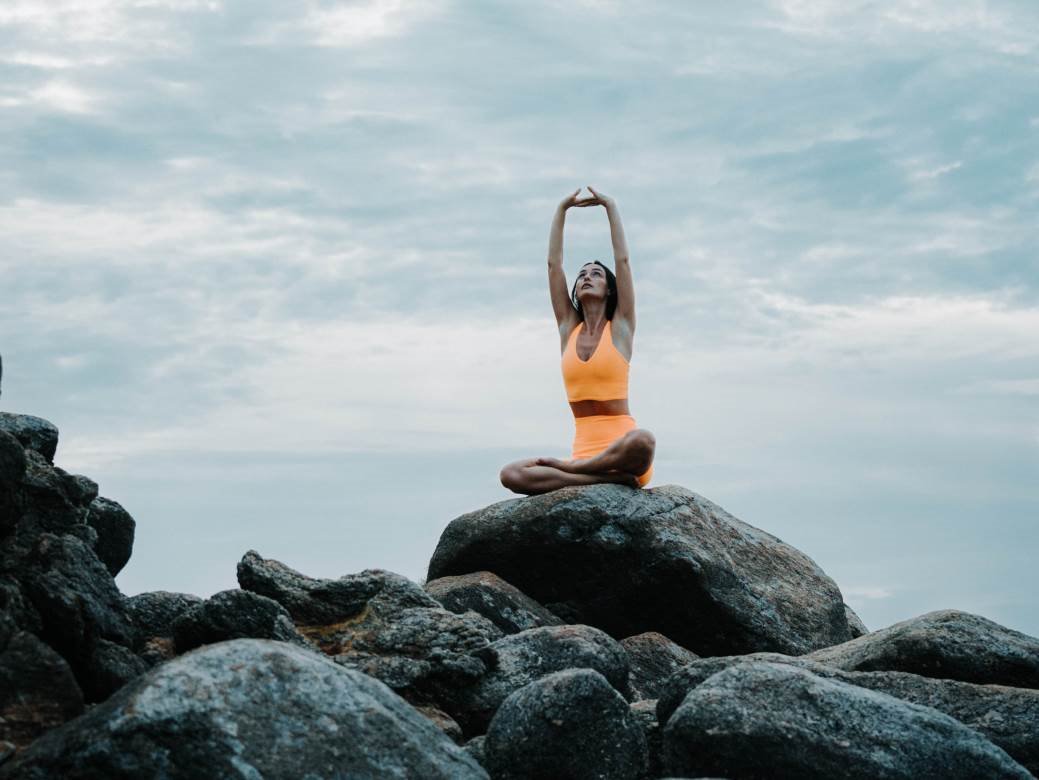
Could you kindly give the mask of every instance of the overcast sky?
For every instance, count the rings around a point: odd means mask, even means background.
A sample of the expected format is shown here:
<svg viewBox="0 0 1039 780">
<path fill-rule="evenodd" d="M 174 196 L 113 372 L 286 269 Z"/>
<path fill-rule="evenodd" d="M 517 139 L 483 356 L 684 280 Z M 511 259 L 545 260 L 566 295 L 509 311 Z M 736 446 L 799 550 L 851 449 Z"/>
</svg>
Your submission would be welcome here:
<svg viewBox="0 0 1039 780">
<path fill-rule="evenodd" d="M 631 252 L 638 314 L 630 388 L 631 415 L 658 440 L 653 486 L 678 483 L 804 551 L 831 576 L 871 630 L 939 608 L 960 608 L 1039 636 L 1039 79 L 1039 6 L 1033 0 L 853 2 L 846 0 L 761 0 L 747 3 L 394 1 L 4 0 L 0 5 L 0 343 L 5 372 L 0 409 L 46 417 L 61 429 L 57 465 L 91 477 L 137 519 L 135 553 L 116 581 L 126 594 L 162 589 L 207 595 L 236 585 L 234 564 L 251 548 L 313 576 L 332 577 L 380 566 L 420 580 L 442 529 L 455 516 L 512 496 L 497 478 L 505 462 L 535 455 L 569 456 L 574 427 L 559 369 L 559 340 L 547 290 L 546 246 L 553 209 L 563 196 L 588 183 L 618 200 Z M 569 214 L 564 265 L 569 280 L 593 257 L 613 265 L 606 214 L 600 207 Z"/>
</svg>

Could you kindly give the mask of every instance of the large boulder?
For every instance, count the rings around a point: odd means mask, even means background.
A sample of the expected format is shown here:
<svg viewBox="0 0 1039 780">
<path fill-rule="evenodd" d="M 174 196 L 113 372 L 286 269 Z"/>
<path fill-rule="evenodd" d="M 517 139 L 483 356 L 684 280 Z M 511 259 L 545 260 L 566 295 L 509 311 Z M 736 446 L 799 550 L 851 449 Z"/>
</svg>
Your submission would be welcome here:
<svg viewBox="0 0 1039 780">
<path fill-rule="evenodd" d="M 904 671 L 931 677 L 951 679 L 984 684 L 989 683 L 1021 687 L 1039 688 L 1039 639 L 1005 627 L 982 616 L 951 609 L 932 612 L 900 622 L 838 645 L 818 650 L 808 656 L 811 660 L 849 671 Z"/>
<path fill-rule="evenodd" d="M 982 685 L 951 680 L 936 679 L 905 672 L 847 672 L 820 664 L 807 658 L 768 653 L 758 653 L 742 656 L 715 657 L 693 661 L 674 673 L 663 685 L 656 709 L 657 721 L 666 723 L 691 690 L 724 669 L 752 661 L 789 664 L 804 669 L 815 675 L 887 694 L 911 703 L 933 708 L 952 717 L 983 735 L 1032 772 L 1039 775 L 1039 690 L 996 685 Z"/>
<path fill-rule="evenodd" d="M 663 685 L 673 673 L 699 658 L 697 655 L 676 644 L 658 632 L 647 632 L 623 639 L 621 643 L 629 659 L 631 674 L 630 680 L 633 698 L 637 700 L 657 699 Z"/>
<path fill-rule="evenodd" d="M 734 665 L 708 678 L 689 693 L 663 728 L 663 762 L 666 773 L 690 777 L 715 773 L 727 777 L 812 778 L 905 778 L 934 777 L 971 779 L 980 777 L 1031 778 L 1030 774 L 1002 750 L 971 729 L 941 712 L 833 679 L 824 679 L 794 665 L 752 661 Z"/>
<path fill-rule="evenodd" d="M 424 589 L 446 608 L 459 614 L 472 610 L 486 617 L 507 634 L 547 625 L 563 625 L 562 620 L 518 589 L 491 572 L 482 571 L 456 576 L 445 577 L 425 583 Z"/>
<path fill-rule="evenodd" d="M 598 626 L 618 638 L 655 630 L 700 656 L 769 651 L 800 654 L 849 640 L 851 635 L 841 594 L 835 583 L 809 557 L 774 536 L 741 521 L 708 500 L 675 484 L 635 491 L 612 483 L 559 489 L 545 494 L 503 501 L 454 519 L 444 531 L 429 566 L 428 580 L 486 570 L 492 571 L 568 622 Z"/>
<path fill-rule="evenodd" d="M 49 461 L 53 462 L 57 446 L 59 433 L 57 427 L 52 423 L 44 419 L 29 415 L 0 412 L 0 429 L 8 432 L 17 438 L 23 447 L 37 452 Z"/>
<path fill-rule="evenodd" d="M 418 712 L 378 681 L 338 665 L 318 653 L 277 641 L 242 639 L 206 646 L 155 668 L 83 716 L 44 735 L 13 761 L 0 767 L 0 779 L 31 780 L 56 777 L 98 778 L 162 777 L 187 780 L 234 777 L 387 778 L 487 778 L 482 767 Z"/>
<path fill-rule="evenodd" d="M 630 695 L 628 657 L 621 645 L 603 631 L 590 626 L 569 625 L 534 628 L 500 638 L 480 654 L 488 659 L 489 671 L 474 682 L 457 690 L 447 701 L 446 705 L 467 734 L 482 733 L 503 701 L 515 691 L 548 674 L 574 668 L 586 668 L 598 671 L 624 698 Z"/>
<path fill-rule="evenodd" d="M 446 610 L 417 584 L 400 575 L 375 568 L 334 580 L 313 579 L 249 550 L 238 566 L 238 577 L 242 587 L 264 595 L 282 604 L 291 614 L 301 634 L 338 662 L 377 678 L 416 705 L 434 705 L 454 714 L 446 703 L 461 688 L 482 676 L 493 656 L 475 654 L 503 635 L 489 620 L 471 611 L 460 616 Z"/>
<path fill-rule="evenodd" d="M 86 517 L 87 522 L 99 534 L 94 549 L 99 558 L 106 566 L 114 578 L 127 563 L 132 552 L 136 524 L 133 518 L 118 502 L 102 497 L 96 497 L 89 504 Z"/>
<path fill-rule="evenodd" d="M 486 765 L 494 780 L 539 780 L 543 778 L 567 778 L 571 780 L 639 780 L 647 771 L 647 750 L 642 728 L 630 711 L 628 703 L 602 675 L 591 669 L 581 668 L 553 673 L 533 682 L 510 695 L 502 704 L 489 727 L 484 745 Z"/>
<path fill-rule="evenodd" d="M 101 679 L 116 680 L 116 676 L 99 678 L 93 674 L 99 642 L 105 640 L 128 648 L 132 642 L 132 633 L 123 599 L 110 574 L 87 543 L 72 535 L 42 533 L 27 556 L 20 560 L 19 585 L 31 602 L 42 623 L 40 636 L 69 662 L 89 702 L 98 701 L 110 695 L 113 689 L 97 686 Z"/>
</svg>

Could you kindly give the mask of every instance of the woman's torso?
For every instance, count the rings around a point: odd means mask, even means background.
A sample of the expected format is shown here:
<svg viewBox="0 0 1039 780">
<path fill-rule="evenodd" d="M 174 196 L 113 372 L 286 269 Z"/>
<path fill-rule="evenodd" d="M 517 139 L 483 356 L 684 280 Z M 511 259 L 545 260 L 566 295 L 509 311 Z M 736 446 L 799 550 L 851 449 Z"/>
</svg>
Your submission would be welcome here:
<svg viewBox="0 0 1039 780">
<path fill-rule="evenodd" d="M 573 347 L 581 364 L 588 364 L 593 358 L 600 359 L 600 351 L 611 346 L 626 365 L 630 363 L 633 340 L 633 330 L 627 321 L 615 318 L 602 326 L 602 330 L 597 335 L 589 332 L 580 319 L 572 320 L 567 327 L 560 328 L 561 342 L 561 357 L 565 362 L 567 350 L 570 345 L 571 337 L 576 330 Z M 615 415 L 630 414 L 627 398 L 591 399 L 569 401 L 574 417 L 584 417 L 594 415 Z M 610 345 L 600 340 L 610 338 Z"/>
</svg>

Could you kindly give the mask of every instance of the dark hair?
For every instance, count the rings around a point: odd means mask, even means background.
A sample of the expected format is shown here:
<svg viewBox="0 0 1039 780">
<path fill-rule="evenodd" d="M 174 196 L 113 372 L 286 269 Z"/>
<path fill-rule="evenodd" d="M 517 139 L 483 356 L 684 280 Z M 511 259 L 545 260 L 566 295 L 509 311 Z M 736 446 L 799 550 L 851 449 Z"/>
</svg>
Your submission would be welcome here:
<svg viewBox="0 0 1039 780">
<path fill-rule="evenodd" d="M 612 320 L 617 304 L 618 299 L 616 279 L 614 274 L 611 270 L 598 260 L 589 261 L 603 267 L 606 276 L 608 287 L 608 294 L 606 302 L 606 320 Z M 576 295 L 577 281 L 576 278 L 571 291 L 571 301 L 583 322 L 585 318 L 583 308 Z"/>
</svg>

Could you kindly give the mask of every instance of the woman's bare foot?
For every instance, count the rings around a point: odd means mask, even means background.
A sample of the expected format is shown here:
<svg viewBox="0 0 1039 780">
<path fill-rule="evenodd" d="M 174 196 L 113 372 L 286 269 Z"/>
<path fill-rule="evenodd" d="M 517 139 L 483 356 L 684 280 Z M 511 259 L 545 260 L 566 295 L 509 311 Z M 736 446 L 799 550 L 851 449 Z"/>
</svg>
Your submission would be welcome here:
<svg viewBox="0 0 1039 780">
<path fill-rule="evenodd" d="M 609 472 L 599 476 L 606 477 L 605 481 L 618 483 L 636 489 L 640 488 L 638 476 L 624 472 Z"/>
</svg>

